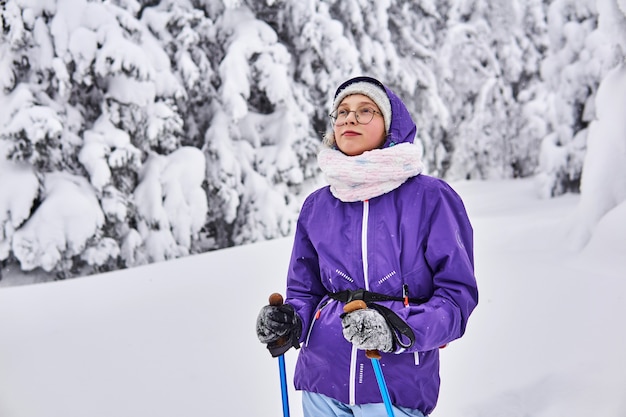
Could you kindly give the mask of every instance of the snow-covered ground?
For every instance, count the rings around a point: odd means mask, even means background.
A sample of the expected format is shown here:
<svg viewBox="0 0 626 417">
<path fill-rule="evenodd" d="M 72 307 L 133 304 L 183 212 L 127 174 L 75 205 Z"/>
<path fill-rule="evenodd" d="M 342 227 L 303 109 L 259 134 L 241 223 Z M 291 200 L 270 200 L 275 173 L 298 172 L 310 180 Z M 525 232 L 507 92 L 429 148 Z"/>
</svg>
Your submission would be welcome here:
<svg viewBox="0 0 626 417">
<path fill-rule="evenodd" d="M 254 329 L 257 312 L 272 291 L 283 291 L 291 238 L 284 238 L 106 274 L 59 282 L 0 288 L 0 417 L 65 417 L 280 416 L 281 410 L 278 364 L 257 340 Z M 626 203 L 615 208 L 598 224 L 593 239 L 582 253 L 569 250 L 568 232 L 579 198 L 571 195 L 549 200 L 535 199 L 531 180 L 515 181 L 466 182 L 453 184 L 465 200 L 475 231 L 476 270 L 482 299 L 469 324 L 467 335 L 442 351 L 442 390 L 439 405 L 432 417 L 572 417 L 596 415 L 612 417 L 626 416 L 626 333 L 623 322 L 626 316 Z M 298 392 L 290 391 L 292 417 L 301 416 Z M 297 352 L 291 351 L 285 356 L 290 380 Z"/>
</svg>

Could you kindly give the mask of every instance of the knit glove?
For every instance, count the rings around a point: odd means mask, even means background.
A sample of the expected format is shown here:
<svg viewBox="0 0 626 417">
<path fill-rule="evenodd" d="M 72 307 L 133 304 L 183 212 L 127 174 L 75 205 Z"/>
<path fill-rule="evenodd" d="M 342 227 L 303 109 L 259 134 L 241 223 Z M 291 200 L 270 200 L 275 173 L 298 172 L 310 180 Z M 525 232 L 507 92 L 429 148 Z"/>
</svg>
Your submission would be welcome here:
<svg viewBox="0 0 626 417">
<path fill-rule="evenodd" d="M 302 325 L 300 319 L 291 305 L 287 304 L 283 304 L 279 306 L 271 305 L 264 306 L 261 310 L 257 318 L 256 329 L 257 335 L 261 343 L 267 344 L 267 347 L 273 357 L 277 357 L 283 354 L 292 347 L 300 348 L 299 340 L 302 330 Z"/>
<path fill-rule="evenodd" d="M 393 340 L 392 331 L 383 316 L 375 310 L 368 308 L 341 314 L 343 330 L 343 334 L 346 340 L 352 343 L 357 349 L 366 350 L 378 350 L 382 352 L 392 352 Z"/>
</svg>

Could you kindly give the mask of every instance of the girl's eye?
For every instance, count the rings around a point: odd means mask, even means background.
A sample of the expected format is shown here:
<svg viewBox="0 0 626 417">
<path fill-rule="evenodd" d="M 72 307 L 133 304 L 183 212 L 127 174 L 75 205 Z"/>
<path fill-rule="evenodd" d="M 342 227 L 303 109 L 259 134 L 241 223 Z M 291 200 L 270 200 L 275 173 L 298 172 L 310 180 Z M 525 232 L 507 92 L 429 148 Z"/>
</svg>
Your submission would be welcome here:
<svg viewBox="0 0 626 417">
<path fill-rule="evenodd" d="M 343 109 L 344 110 L 338 110 L 337 115 L 337 117 L 343 118 L 346 117 L 349 112 L 347 110 Z"/>
<path fill-rule="evenodd" d="M 362 108 L 358 110 L 359 115 L 365 116 L 369 116 L 369 115 L 373 114 L 374 110 L 371 108 Z"/>
</svg>

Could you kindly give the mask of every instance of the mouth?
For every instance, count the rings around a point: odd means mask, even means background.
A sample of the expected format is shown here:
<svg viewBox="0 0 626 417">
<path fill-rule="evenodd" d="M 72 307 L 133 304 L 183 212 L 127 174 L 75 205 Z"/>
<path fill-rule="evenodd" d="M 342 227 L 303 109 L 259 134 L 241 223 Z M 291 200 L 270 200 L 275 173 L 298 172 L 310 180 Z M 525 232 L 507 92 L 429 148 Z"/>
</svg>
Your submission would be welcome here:
<svg viewBox="0 0 626 417">
<path fill-rule="evenodd" d="M 360 133 L 351 130 L 347 130 L 342 133 L 342 136 L 346 136 L 351 137 L 360 135 Z"/>
</svg>

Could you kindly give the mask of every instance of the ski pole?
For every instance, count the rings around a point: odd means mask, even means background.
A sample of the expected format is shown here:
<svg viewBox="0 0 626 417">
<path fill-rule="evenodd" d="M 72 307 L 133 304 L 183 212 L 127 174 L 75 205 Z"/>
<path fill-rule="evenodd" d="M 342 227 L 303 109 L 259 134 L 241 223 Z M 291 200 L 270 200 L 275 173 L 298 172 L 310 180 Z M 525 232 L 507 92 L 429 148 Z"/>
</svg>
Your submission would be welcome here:
<svg viewBox="0 0 626 417">
<path fill-rule="evenodd" d="M 290 417 L 288 394 L 288 389 L 286 375 L 286 370 L 285 363 L 284 354 L 278 355 L 279 370 L 281 390 L 282 399 L 283 417 Z M 269 298 L 269 304 L 273 306 L 281 306 L 283 303 L 283 299 L 282 295 L 277 293 L 273 293 Z"/>
<path fill-rule="evenodd" d="M 378 350 L 374 349 L 375 350 L 366 350 L 365 355 L 371 360 L 376 378 L 387 413 L 388 417 L 395 417 L 390 397 L 386 383 L 382 372 L 382 368 L 380 364 L 381 355 Z M 358 310 L 368 308 L 365 302 L 361 300 L 354 300 L 344 306 L 344 312 L 349 313 Z"/>
<path fill-rule="evenodd" d="M 290 417 L 289 406 L 288 393 L 286 377 L 286 371 L 285 364 L 284 355 L 280 355 L 278 358 L 279 364 L 279 368 L 281 389 L 283 410 L 283 417 Z"/>
</svg>

